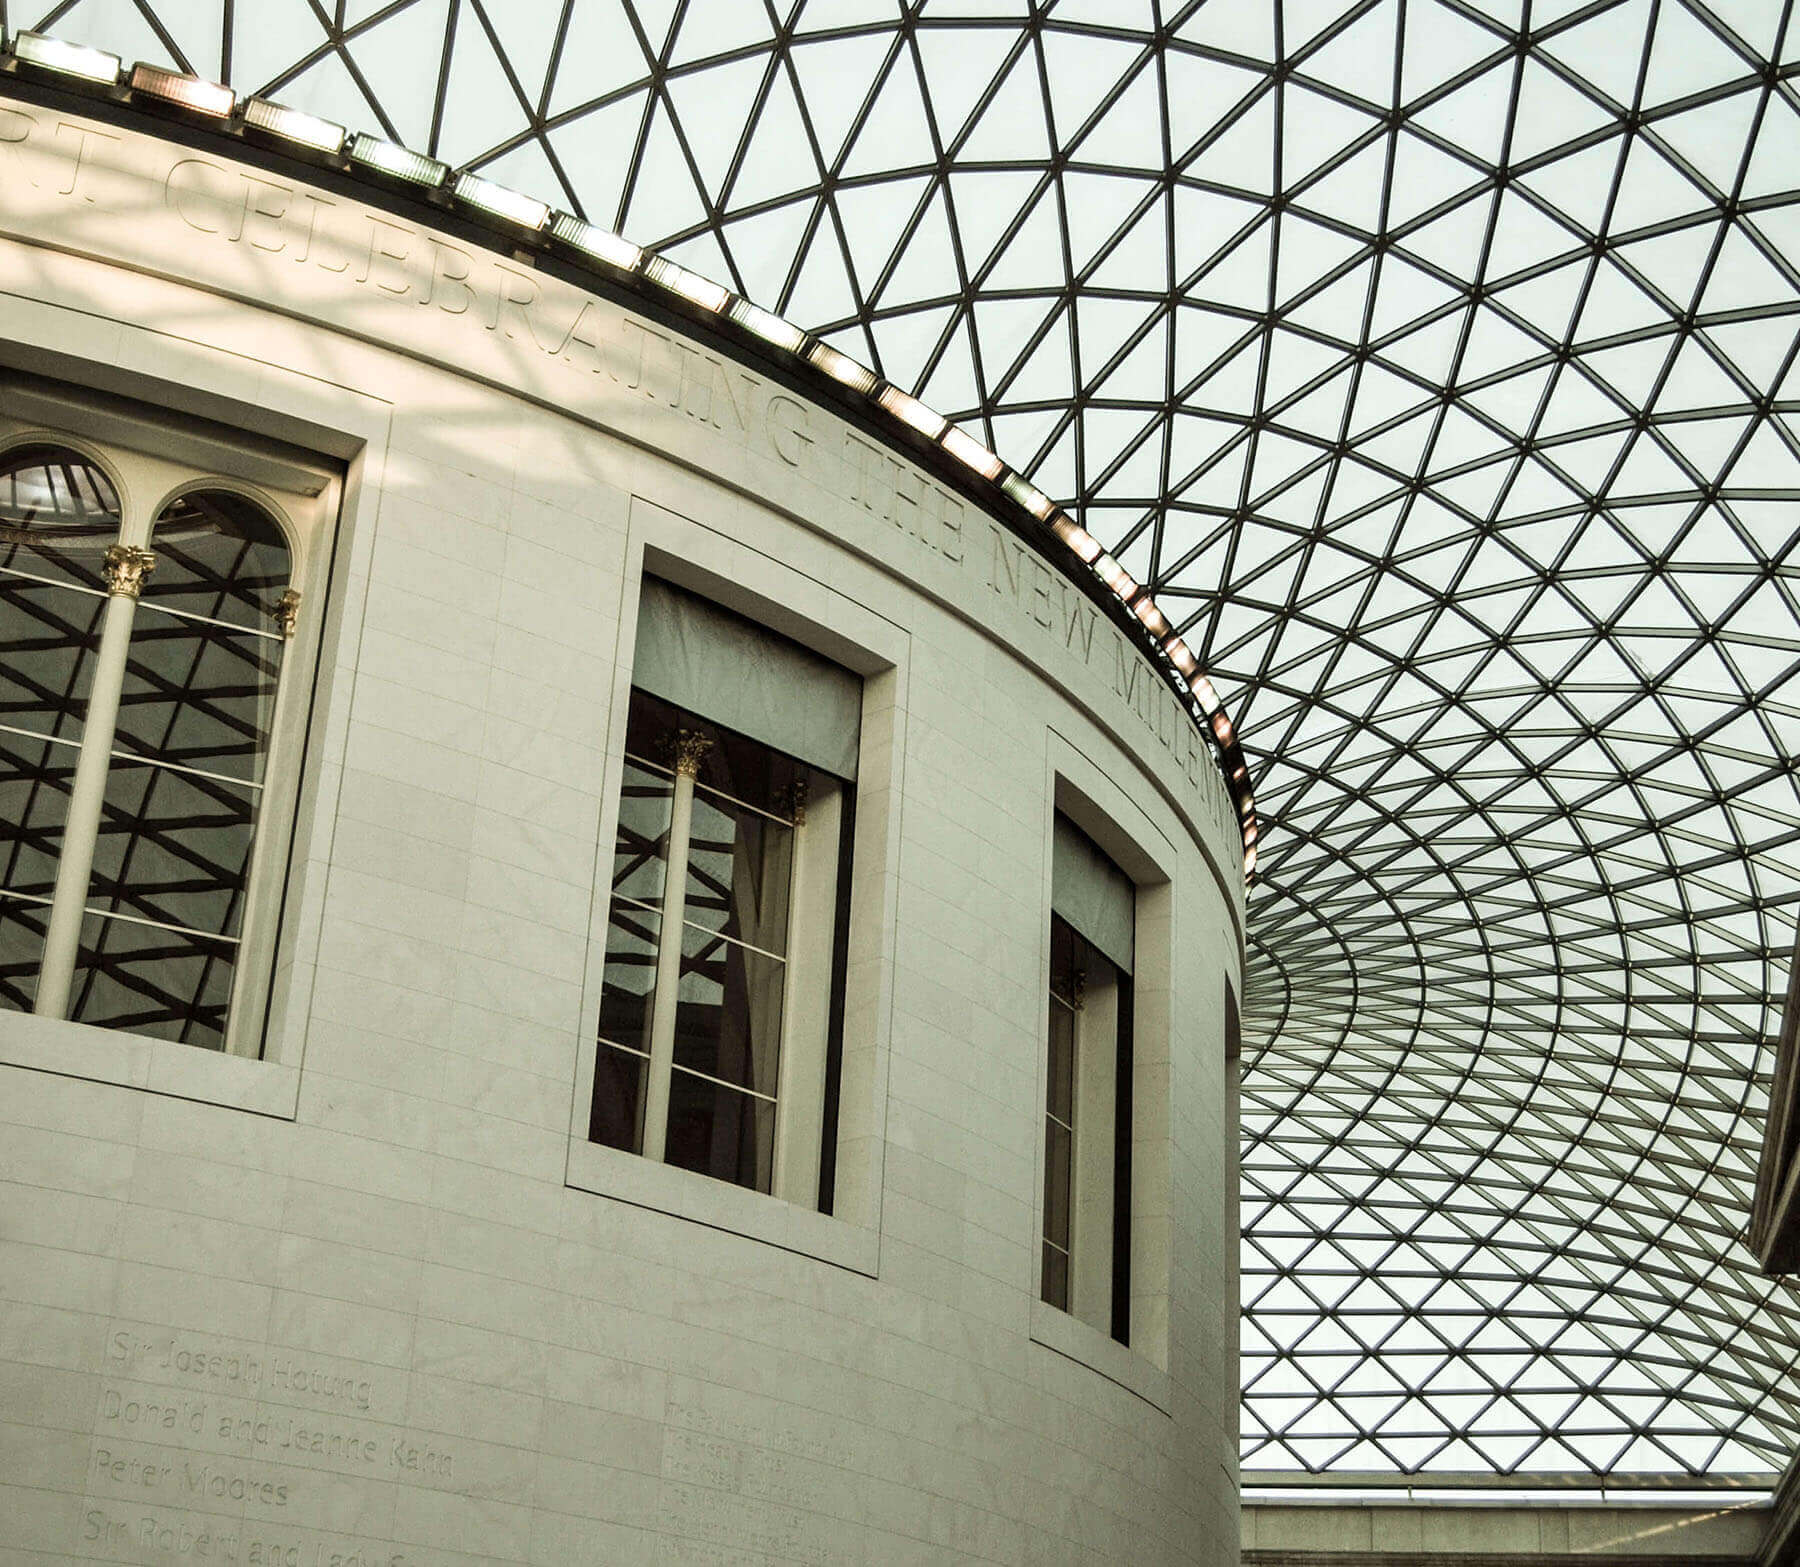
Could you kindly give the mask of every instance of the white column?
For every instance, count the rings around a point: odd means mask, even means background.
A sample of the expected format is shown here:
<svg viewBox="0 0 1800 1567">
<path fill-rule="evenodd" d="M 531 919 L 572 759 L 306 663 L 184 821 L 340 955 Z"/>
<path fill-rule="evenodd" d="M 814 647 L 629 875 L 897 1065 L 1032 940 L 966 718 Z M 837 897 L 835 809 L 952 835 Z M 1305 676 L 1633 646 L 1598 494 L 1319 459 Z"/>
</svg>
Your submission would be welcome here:
<svg viewBox="0 0 1800 1567">
<path fill-rule="evenodd" d="M 246 900 L 232 980 L 225 1045 L 226 1053 L 255 1057 L 260 1053 L 263 1012 L 248 992 L 266 990 L 273 953 L 261 956 L 265 930 L 272 932 L 278 926 L 282 884 L 268 862 L 280 847 L 279 836 L 267 831 L 271 788 L 277 778 L 276 769 L 289 755 L 282 742 L 291 721 L 293 679 L 289 678 L 290 655 L 299 620 L 301 594 L 289 587 L 270 612 L 281 634 L 282 642 L 273 703 L 266 723 L 261 783 L 252 806 L 251 856 L 245 875 Z"/>
<path fill-rule="evenodd" d="M 64 826 L 62 845 L 34 1008 L 36 1015 L 58 1018 L 66 1016 L 76 960 L 137 599 L 142 583 L 155 567 L 155 554 L 139 546 L 116 544 L 107 549 L 104 569 L 109 593 L 83 727 L 82 743 Z"/>
<path fill-rule="evenodd" d="M 843 791 L 835 780 L 819 778 L 796 816 L 792 902 L 789 911 L 786 984 L 777 1093 L 774 1194 L 808 1209 L 817 1209 L 831 995 L 834 933 L 837 913 L 838 855 L 843 816 Z"/>
<path fill-rule="evenodd" d="M 665 1152 L 685 906 L 695 776 L 713 741 L 705 734 L 684 730 L 678 732 L 674 762 L 674 781 L 650 1034 L 650 1058 L 647 1066 L 642 1153 L 647 1158 L 662 1162 Z"/>
<path fill-rule="evenodd" d="M 1118 981 L 1111 965 L 1093 955 L 1076 1024 L 1074 1147 L 1072 1161 L 1070 1286 L 1069 1310 L 1104 1334 L 1111 1334 L 1116 1123 L 1118 1015 Z"/>
</svg>

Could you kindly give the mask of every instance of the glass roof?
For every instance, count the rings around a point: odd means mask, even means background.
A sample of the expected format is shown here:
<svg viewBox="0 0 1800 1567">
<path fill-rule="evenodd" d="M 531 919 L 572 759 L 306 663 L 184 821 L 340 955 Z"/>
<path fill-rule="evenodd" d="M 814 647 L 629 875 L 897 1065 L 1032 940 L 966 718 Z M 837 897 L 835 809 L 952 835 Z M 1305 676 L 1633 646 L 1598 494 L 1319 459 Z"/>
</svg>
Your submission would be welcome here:
<svg viewBox="0 0 1800 1567">
<path fill-rule="evenodd" d="M 1253 921 L 1244 1087 L 1244 1463 L 1249 1470 L 1727 1473 L 1782 1467 L 1800 1436 L 1800 1294 L 1760 1277 L 1741 1241 L 1800 881 L 1800 271 L 1800 23 L 1789 0 L 763 0 L 0 0 L 0 19 L 221 79 L 483 172 L 666 252 L 829 338 L 967 426 L 1074 512 L 1178 622 L 1240 722 L 1265 826 Z"/>
</svg>

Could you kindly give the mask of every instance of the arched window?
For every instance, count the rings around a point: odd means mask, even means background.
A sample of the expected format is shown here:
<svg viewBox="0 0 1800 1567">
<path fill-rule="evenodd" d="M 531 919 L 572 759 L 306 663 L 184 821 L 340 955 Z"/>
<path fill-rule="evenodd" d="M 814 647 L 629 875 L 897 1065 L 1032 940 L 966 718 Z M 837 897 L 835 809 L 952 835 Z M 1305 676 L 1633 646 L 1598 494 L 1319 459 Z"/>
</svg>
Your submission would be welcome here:
<svg viewBox="0 0 1800 1567">
<path fill-rule="evenodd" d="M 0 454 L 0 673 L 0 1006 L 29 1011 L 33 1005 L 93 668 L 107 598 L 104 574 L 105 555 L 120 537 L 121 509 L 118 494 L 103 470 L 70 448 L 38 444 Z"/>
<path fill-rule="evenodd" d="M 259 809 L 265 791 L 283 657 L 299 613 L 288 540 L 267 508 L 218 482 L 180 492 L 153 517 L 124 505 L 104 471 L 70 449 L 31 444 L 0 455 L 0 738 L 0 1006 L 223 1049 L 246 922 Z"/>
<path fill-rule="evenodd" d="M 116 728 L 105 780 L 68 1017 L 213 1047 L 222 1044 L 244 914 L 254 825 L 264 777 L 283 648 L 283 598 L 289 582 L 288 550 L 277 525 L 253 503 L 227 491 L 186 494 L 165 508 L 152 527 L 149 550 L 154 560 L 140 586 L 121 683 Z"/>
</svg>

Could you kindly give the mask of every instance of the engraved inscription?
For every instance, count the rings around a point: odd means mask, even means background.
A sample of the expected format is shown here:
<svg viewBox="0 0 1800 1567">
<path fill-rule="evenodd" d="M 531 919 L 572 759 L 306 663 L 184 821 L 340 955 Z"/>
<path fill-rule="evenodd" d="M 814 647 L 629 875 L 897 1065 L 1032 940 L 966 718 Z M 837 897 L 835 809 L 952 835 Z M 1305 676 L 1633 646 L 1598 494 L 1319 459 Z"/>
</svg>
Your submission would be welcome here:
<svg viewBox="0 0 1800 1567">
<path fill-rule="evenodd" d="M 184 1341 L 174 1335 L 150 1336 L 129 1328 L 118 1328 L 108 1337 L 107 1362 L 133 1380 L 159 1380 L 183 1384 L 201 1384 L 245 1397 L 272 1394 L 311 1395 L 318 1400 L 365 1413 L 371 1409 L 372 1387 L 370 1379 L 334 1365 L 276 1352 L 263 1356 Z"/>
<path fill-rule="evenodd" d="M 210 1500 L 238 1503 L 254 1502 L 266 1508 L 284 1508 L 288 1505 L 290 1481 L 270 1471 L 251 1470 L 229 1462 L 201 1457 L 181 1457 L 147 1448 L 131 1451 L 95 1446 L 90 1463 L 90 1483 L 96 1488 L 107 1487 L 129 1495 L 149 1490 L 170 1495 L 186 1503 Z"/>
<path fill-rule="evenodd" d="M 991 522 L 987 588 L 1035 626 L 1037 636 L 1079 660 L 1103 679 L 1119 704 L 1151 736 L 1186 780 L 1198 787 L 1207 770 L 1204 743 L 1172 689 L 1160 680 L 1116 627 L 1103 620 L 1094 604 L 1025 545 Z"/>
<path fill-rule="evenodd" d="M 382 1421 L 376 1412 L 397 1401 L 355 1363 L 116 1321 L 105 1331 L 105 1376 L 98 1387 L 78 1531 L 85 1555 L 137 1563 L 189 1561 L 265 1567 L 425 1567 L 417 1552 L 312 1527 L 320 1522 L 355 1527 L 341 1502 L 361 1481 L 438 1487 L 457 1484 L 461 1465 L 442 1438 Z"/>
<path fill-rule="evenodd" d="M 965 501 L 874 440 L 836 426 L 821 411 L 748 370 L 511 258 L 461 246 L 393 217 L 146 137 L 117 134 L 35 109 L 0 108 L 0 178 L 66 202 L 103 201 L 122 210 L 140 209 L 146 181 L 159 194 L 163 231 L 148 223 L 136 243 L 171 248 L 203 279 L 196 237 L 250 259 L 270 288 L 281 282 L 274 269 L 289 269 L 282 296 L 330 321 L 342 308 L 318 287 L 295 286 L 302 278 L 386 304 L 395 341 L 461 369 L 500 376 L 579 415 L 614 426 L 631 399 L 671 421 L 759 455 L 847 502 L 875 524 L 870 540 L 899 539 L 936 573 L 957 572 L 966 604 L 995 594 L 1022 623 L 1014 639 L 1023 648 L 1035 641 L 1047 668 L 1071 658 L 1112 693 L 1124 725 L 1153 736 L 1216 829 L 1235 839 L 1235 814 L 1201 737 L 1172 688 L 1072 584 L 1028 546 L 995 528 L 991 554 L 970 539 Z M 464 335 L 460 351 L 440 328 L 453 320 Z M 413 323 L 432 321 L 427 337 Z"/>
<path fill-rule="evenodd" d="M 92 1506 L 85 1509 L 80 1520 L 80 1543 L 111 1557 L 132 1562 L 189 1561 L 232 1564 L 236 1567 L 425 1567 L 424 1560 L 415 1553 L 369 1542 L 275 1529 L 242 1520 Z"/>
</svg>

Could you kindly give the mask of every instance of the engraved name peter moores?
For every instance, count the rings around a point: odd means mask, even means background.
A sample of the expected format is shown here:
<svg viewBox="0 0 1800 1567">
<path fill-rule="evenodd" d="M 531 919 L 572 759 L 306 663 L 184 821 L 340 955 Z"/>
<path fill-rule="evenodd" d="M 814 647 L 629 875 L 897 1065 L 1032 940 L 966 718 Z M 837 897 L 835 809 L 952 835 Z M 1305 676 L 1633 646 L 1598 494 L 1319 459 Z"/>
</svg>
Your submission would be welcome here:
<svg viewBox="0 0 1800 1567">
<path fill-rule="evenodd" d="M 457 1460 L 438 1438 L 383 1423 L 377 1416 L 391 1395 L 351 1363 L 244 1345 L 210 1335 L 186 1334 L 115 1321 L 106 1333 L 106 1378 L 99 1386 L 79 1529 L 80 1541 L 103 1559 L 218 1562 L 240 1567 L 425 1567 L 418 1552 L 309 1527 L 324 1475 L 452 1488 L 459 1481 Z"/>
<path fill-rule="evenodd" d="M 1121 709 L 1172 758 L 1204 820 L 1234 841 L 1236 816 L 1191 721 L 1136 648 L 1103 620 L 1096 636 L 1091 604 L 1064 636 L 1059 618 L 1079 594 L 1026 546 L 1013 541 L 1011 560 L 966 541 L 966 503 L 906 462 L 760 376 L 556 278 L 333 196 L 145 137 L 0 104 L 0 221 L 6 218 L 20 184 L 62 208 L 94 208 L 93 246 L 117 247 L 173 223 L 171 265 L 201 277 L 199 239 L 257 265 L 258 304 L 279 304 L 505 384 L 556 376 L 555 404 L 610 424 L 604 403 L 620 396 L 733 446 L 756 451 L 859 509 L 961 575 L 973 604 L 996 594 L 1024 619 L 1018 644 L 1073 658 L 1108 684 Z M 346 306 L 358 298 L 385 302 L 381 331 L 373 332 Z M 467 333 L 460 356 L 443 338 L 442 323 L 453 320 Z M 242 276 L 225 284 L 244 292 Z"/>
</svg>

